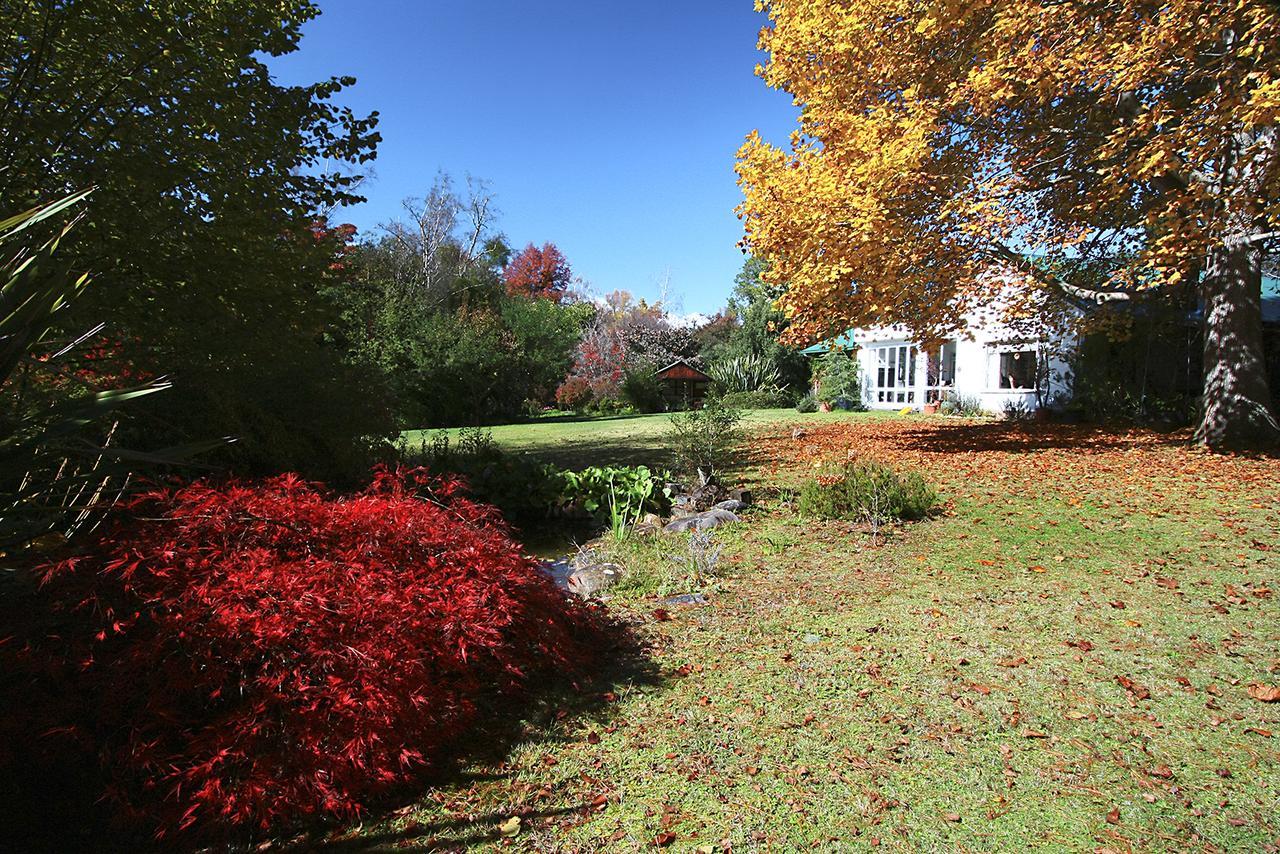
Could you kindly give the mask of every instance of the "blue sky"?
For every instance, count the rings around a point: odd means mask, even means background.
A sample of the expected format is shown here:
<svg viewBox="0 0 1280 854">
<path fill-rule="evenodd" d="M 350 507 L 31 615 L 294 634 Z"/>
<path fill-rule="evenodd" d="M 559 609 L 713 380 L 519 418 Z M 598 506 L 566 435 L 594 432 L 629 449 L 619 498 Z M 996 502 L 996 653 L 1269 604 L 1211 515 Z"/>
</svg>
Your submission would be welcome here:
<svg viewBox="0 0 1280 854">
<path fill-rule="evenodd" d="M 768 89 L 753 73 L 763 56 L 754 47 L 763 20 L 749 0 L 662 0 L 638 5 L 607 0 L 531 3 L 526 0 L 319 0 L 324 15 L 306 27 L 299 52 L 272 61 L 273 73 L 284 83 L 301 83 L 348 73 L 359 80 L 342 98 L 358 112 L 380 111 L 382 140 L 374 180 L 361 190 L 370 201 L 339 214 L 365 231 L 399 214 L 402 197 L 426 193 L 438 170 L 490 179 L 502 213 L 500 227 L 516 247 L 553 240 L 564 251 L 575 271 L 600 292 L 622 288 L 652 299 L 665 269 L 685 312 L 712 312 L 723 304 L 743 258 L 736 246 L 742 230 L 732 210 L 740 199 L 733 172 L 734 153 L 748 132 L 757 127 L 769 138 L 784 143 L 797 115 L 788 95 Z"/>
</svg>

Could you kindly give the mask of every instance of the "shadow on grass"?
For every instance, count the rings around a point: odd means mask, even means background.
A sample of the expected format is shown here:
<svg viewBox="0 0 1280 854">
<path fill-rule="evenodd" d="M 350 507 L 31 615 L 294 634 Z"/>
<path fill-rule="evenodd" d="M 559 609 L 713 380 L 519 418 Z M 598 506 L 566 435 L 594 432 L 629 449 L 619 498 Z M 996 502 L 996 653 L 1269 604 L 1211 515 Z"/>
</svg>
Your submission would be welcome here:
<svg viewBox="0 0 1280 854">
<path fill-rule="evenodd" d="M 671 452 L 659 437 L 649 441 L 625 437 L 613 438 L 594 438 L 578 441 L 570 440 L 560 441 L 551 446 L 519 450 L 514 453 L 565 468 L 577 470 L 593 466 L 645 465 L 655 468 L 671 467 L 673 460 Z"/>
<path fill-rule="evenodd" d="M 384 801 L 357 830 L 336 830 L 317 827 L 301 839 L 283 845 L 278 850 L 299 854 L 306 851 L 357 852 L 406 848 L 456 850 L 503 839 L 499 825 L 518 815 L 523 821 L 589 812 L 591 804 L 540 810 L 516 807 L 483 815 L 420 821 L 410 818 L 401 829 L 389 826 L 394 818 L 413 808 L 432 787 L 501 782 L 510 776 L 500 766 L 516 744 L 535 738 L 543 744 L 567 744 L 577 738 L 568 736 L 560 724 L 566 721 L 590 721 L 603 728 L 615 717 L 613 691 L 620 686 L 654 689 L 666 682 L 644 647 L 624 625 L 618 624 L 618 645 L 606 655 L 609 665 L 599 671 L 590 683 L 575 686 L 557 685 L 541 692 L 517 712 L 505 704 L 491 704 L 480 717 L 488 722 L 467 741 L 447 763 L 448 770 L 423 781 L 421 785 Z"/>
<path fill-rule="evenodd" d="M 504 837 L 499 826 L 512 817 L 499 811 L 483 815 L 434 820 L 424 823 L 412 821 L 404 828 L 397 830 L 383 830 L 367 834 L 354 834 L 323 842 L 310 842 L 303 848 L 285 848 L 284 851 L 322 851 L 337 854 L 407 848 L 419 850 L 455 850 L 498 841 Z M 573 814 L 591 809 L 587 803 L 579 806 L 527 811 L 521 814 L 522 821 Z"/>
<path fill-rule="evenodd" d="M 950 421 L 933 424 L 914 424 L 908 428 L 883 434 L 884 441 L 904 449 L 940 453 L 980 452 L 1027 453 L 1056 449 L 1074 450 L 1084 453 L 1101 453 L 1135 447 L 1167 447 L 1188 445 L 1191 435 L 1185 430 L 1158 432 L 1150 430 L 1129 430 L 1092 425 L 997 421 L 974 422 Z"/>
</svg>

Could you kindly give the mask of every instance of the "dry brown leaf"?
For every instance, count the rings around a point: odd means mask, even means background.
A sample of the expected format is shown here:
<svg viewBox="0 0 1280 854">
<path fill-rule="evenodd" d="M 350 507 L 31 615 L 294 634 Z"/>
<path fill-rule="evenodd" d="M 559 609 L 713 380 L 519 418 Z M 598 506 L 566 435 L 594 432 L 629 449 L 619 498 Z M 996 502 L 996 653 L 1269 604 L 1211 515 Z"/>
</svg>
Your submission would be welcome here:
<svg viewBox="0 0 1280 854">
<path fill-rule="evenodd" d="M 1249 696 L 1261 702 L 1269 703 L 1280 702 L 1280 686 L 1271 686 L 1254 683 L 1249 685 L 1247 689 Z"/>
</svg>

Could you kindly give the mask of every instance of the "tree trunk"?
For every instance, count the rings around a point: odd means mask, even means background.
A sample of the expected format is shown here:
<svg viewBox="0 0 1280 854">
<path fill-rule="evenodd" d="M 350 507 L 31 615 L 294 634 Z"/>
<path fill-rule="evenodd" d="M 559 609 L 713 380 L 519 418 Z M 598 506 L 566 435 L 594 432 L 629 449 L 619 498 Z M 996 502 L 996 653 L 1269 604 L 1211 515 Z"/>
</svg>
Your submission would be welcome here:
<svg viewBox="0 0 1280 854">
<path fill-rule="evenodd" d="M 1243 242 L 1221 246 L 1212 252 L 1201 284 L 1203 300 L 1204 364 L 1203 416 L 1196 434 L 1197 441 L 1218 452 L 1262 449 L 1280 445 L 1280 429 L 1272 407 L 1264 356 L 1261 316 L 1261 252 L 1256 246 Z"/>
</svg>

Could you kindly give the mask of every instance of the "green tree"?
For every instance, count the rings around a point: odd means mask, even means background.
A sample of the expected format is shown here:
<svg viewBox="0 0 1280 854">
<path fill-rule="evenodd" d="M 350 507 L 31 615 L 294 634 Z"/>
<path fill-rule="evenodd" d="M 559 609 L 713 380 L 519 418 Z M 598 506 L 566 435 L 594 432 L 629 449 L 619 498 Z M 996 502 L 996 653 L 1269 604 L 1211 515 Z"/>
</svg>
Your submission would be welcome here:
<svg viewBox="0 0 1280 854">
<path fill-rule="evenodd" d="M 8 209 L 22 209 L 71 187 L 96 186 L 89 217 L 65 251 L 74 268 L 94 270 L 97 284 L 65 317 L 69 329 L 100 319 L 135 370 L 172 375 L 176 393 L 148 400 L 146 408 L 164 416 L 146 429 L 198 435 L 238 433 L 237 458 L 271 469 L 270 443 L 307 432 L 339 445 L 387 429 L 375 399 L 354 408 L 348 395 L 368 387 L 360 377 L 341 376 L 345 358 L 326 337 L 336 321 L 335 307 L 321 296 L 337 247 L 310 227 L 325 213 L 356 199 L 354 167 L 374 156 L 376 115 L 359 117 L 333 100 L 352 79 L 336 78 L 306 86 L 282 86 L 273 80 L 264 59 L 296 49 L 302 24 L 319 14 L 308 0 L 167 0 L 144 4 L 114 0 L 29 0 L 4 3 L 6 23 L 0 41 L 0 195 Z M 319 428 L 311 419 L 344 410 L 350 415 Z M 287 464 L 332 458 L 298 450 Z M 308 402 L 303 410 L 288 411 L 289 398 Z"/>
<path fill-rule="evenodd" d="M 810 366 L 798 349 L 781 344 L 779 337 L 787 326 L 787 317 L 774 305 L 780 291 L 762 281 L 761 274 L 766 268 L 762 261 L 749 255 L 735 279 L 735 285 L 725 314 L 735 319 L 736 323 L 723 343 L 710 347 L 703 355 L 708 362 L 726 362 L 736 359 L 762 361 L 777 366 L 782 385 L 797 390 L 805 388 L 809 380 Z"/>
<path fill-rule="evenodd" d="M 407 220 L 385 224 L 381 238 L 359 245 L 353 253 L 351 274 L 343 286 L 344 318 L 342 338 L 351 345 L 354 361 L 376 364 L 394 393 L 398 419 L 403 427 L 475 424 L 518 418 L 528 401 L 548 403 L 569 368 L 583 328 L 596 313 L 590 304 L 568 303 L 509 294 L 502 275 L 511 255 L 506 240 L 493 230 L 494 198 L 485 182 L 468 178 L 466 197 L 458 196 L 448 175 L 440 175 L 424 198 L 405 200 Z"/>
</svg>

